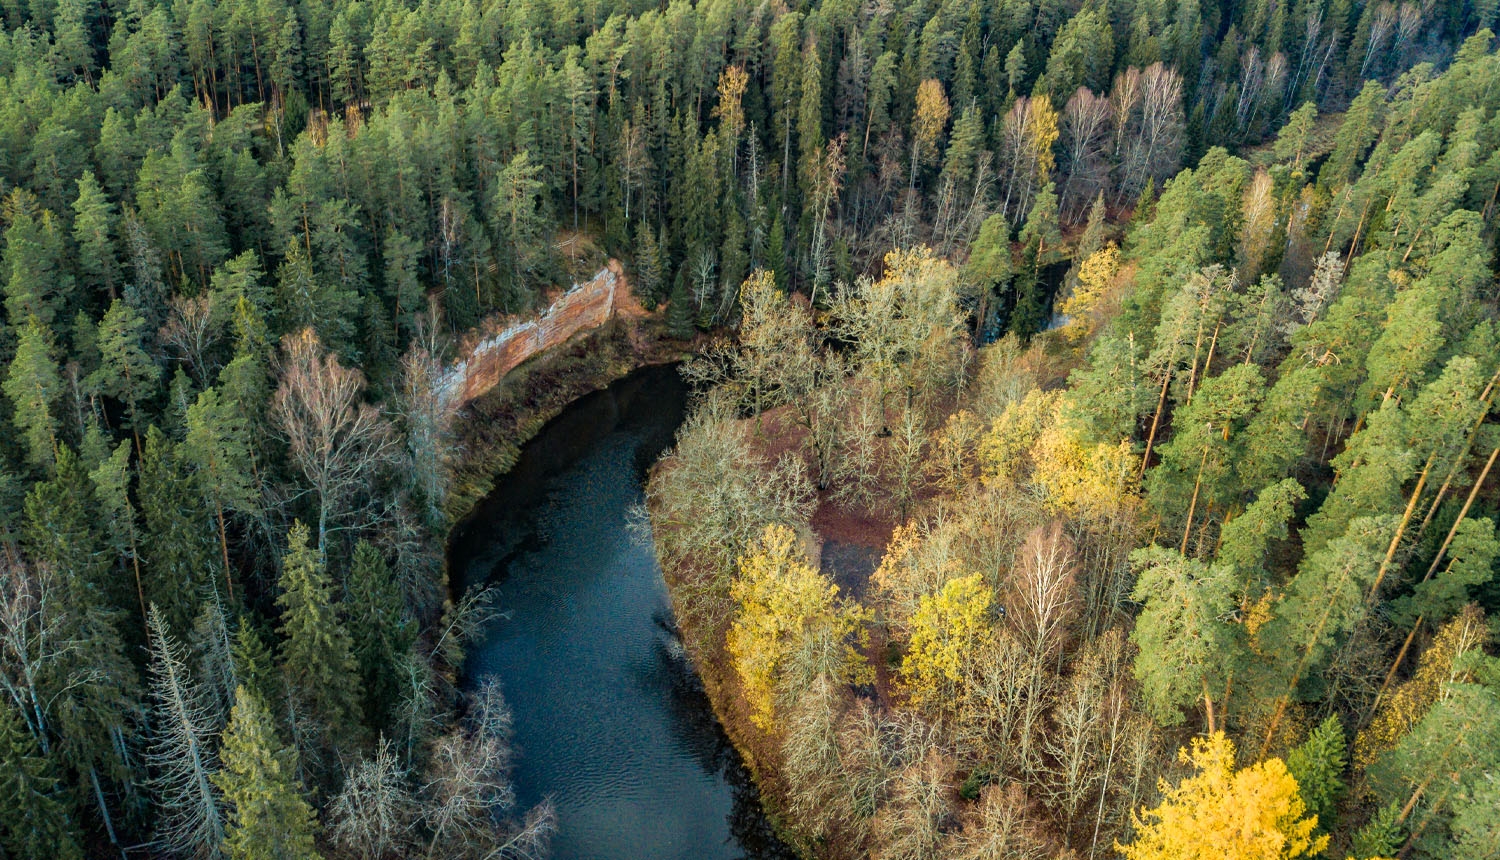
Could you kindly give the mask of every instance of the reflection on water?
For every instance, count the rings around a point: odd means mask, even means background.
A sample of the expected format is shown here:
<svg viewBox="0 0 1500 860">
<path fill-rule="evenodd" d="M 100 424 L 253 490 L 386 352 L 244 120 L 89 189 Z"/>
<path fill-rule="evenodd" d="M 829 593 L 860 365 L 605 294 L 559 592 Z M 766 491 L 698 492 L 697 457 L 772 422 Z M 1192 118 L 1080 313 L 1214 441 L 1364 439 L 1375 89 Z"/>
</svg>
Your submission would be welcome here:
<svg viewBox="0 0 1500 860">
<path fill-rule="evenodd" d="M 490 581 L 498 585 L 505 615 L 471 651 L 466 671 L 470 683 L 486 675 L 498 676 L 515 715 L 517 790 L 524 805 L 552 796 L 560 817 L 553 855 L 560 860 L 672 860 L 676 858 L 778 858 L 795 856 L 771 836 L 752 783 L 718 724 L 673 632 L 667 594 L 651 549 L 627 529 L 627 510 L 640 501 L 645 468 L 667 447 L 684 411 L 685 391 L 673 368 L 649 369 L 576 403 L 525 447 L 519 463 L 455 535 L 450 566 L 459 584 Z"/>
</svg>

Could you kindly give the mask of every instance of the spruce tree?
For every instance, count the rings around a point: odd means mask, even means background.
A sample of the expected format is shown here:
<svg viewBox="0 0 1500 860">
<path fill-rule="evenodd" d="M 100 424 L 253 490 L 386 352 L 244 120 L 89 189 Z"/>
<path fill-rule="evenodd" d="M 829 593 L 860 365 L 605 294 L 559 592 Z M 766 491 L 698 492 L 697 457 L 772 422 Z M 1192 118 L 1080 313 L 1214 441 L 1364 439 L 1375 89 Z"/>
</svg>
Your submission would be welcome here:
<svg viewBox="0 0 1500 860">
<path fill-rule="evenodd" d="M 58 780 L 53 776 L 51 763 L 38 748 L 34 738 L 28 733 L 22 720 L 8 700 L 0 700 L 0 853 L 17 858 L 52 858 L 56 860 L 82 860 L 73 815 L 65 796 L 59 790 Z"/>
<path fill-rule="evenodd" d="M 679 278 L 671 293 L 666 314 L 667 318 L 667 330 L 670 336 L 682 340 L 692 339 L 696 332 L 694 319 L 695 314 L 689 292 L 681 278 Z"/>
<path fill-rule="evenodd" d="M 407 656 L 415 637 L 415 625 L 407 618 L 400 588 L 393 573 L 375 546 L 363 540 L 356 545 L 348 583 L 349 624 L 353 654 L 358 663 L 363 684 L 363 711 L 366 724 L 384 731 L 390 728 L 400 693 L 400 664 Z"/>
<path fill-rule="evenodd" d="M 131 428 L 139 432 L 139 405 L 155 394 L 162 370 L 144 350 L 146 321 L 134 308 L 122 300 L 115 299 L 98 325 L 97 340 L 101 360 L 99 368 L 88 377 L 88 385 L 93 390 L 117 400 L 126 406 Z"/>
<path fill-rule="evenodd" d="M 642 219 L 637 226 L 635 245 L 635 260 L 636 292 L 646 310 L 654 310 L 662 300 L 661 290 L 664 284 L 665 276 L 661 251 L 655 234 L 646 219 Z"/>
<path fill-rule="evenodd" d="M 240 686 L 236 691 L 234 708 L 221 747 L 222 769 L 213 776 L 228 811 L 224 849 L 229 860 L 314 860 L 319 856 L 314 846 L 316 813 L 303 797 L 297 777 L 297 751 L 279 741 L 271 714 L 255 695 Z"/>
<path fill-rule="evenodd" d="M 358 664 L 353 655 L 351 638 L 334 600 L 334 583 L 309 543 L 309 529 L 297 521 L 288 533 L 288 551 L 283 557 L 277 604 L 281 611 L 281 633 L 280 665 L 290 693 L 299 708 L 325 728 L 327 745 L 340 748 L 357 735 L 360 692 Z"/>
<path fill-rule="evenodd" d="M 1343 728 L 1337 716 L 1330 714 L 1310 735 L 1307 740 L 1290 751 L 1286 760 L 1288 770 L 1297 781 L 1299 793 L 1306 805 L 1308 814 L 1318 817 L 1320 832 L 1332 832 L 1334 823 L 1333 817 L 1344 789 L 1343 772 L 1348 760 L 1347 744 Z"/>
<path fill-rule="evenodd" d="M 206 589 L 214 584 L 217 557 L 210 513 L 201 503 L 193 482 L 182 462 L 179 447 L 154 425 L 147 430 L 141 461 L 138 489 L 143 528 L 141 546 L 143 555 L 147 601 L 158 604 L 171 630 L 181 633 L 188 628 Z"/>
</svg>

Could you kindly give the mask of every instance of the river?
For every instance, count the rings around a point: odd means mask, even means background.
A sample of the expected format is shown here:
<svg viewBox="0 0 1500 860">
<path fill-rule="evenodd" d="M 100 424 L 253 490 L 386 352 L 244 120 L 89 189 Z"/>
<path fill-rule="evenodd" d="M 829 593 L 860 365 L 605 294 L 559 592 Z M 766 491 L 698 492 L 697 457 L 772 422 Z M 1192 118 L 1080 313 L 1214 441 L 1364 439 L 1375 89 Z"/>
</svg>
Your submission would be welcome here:
<svg viewBox="0 0 1500 860">
<path fill-rule="evenodd" d="M 471 650 L 465 667 L 466 683 L 497 676 L 514 713 L 517 760 L 514 774 L 520 803 L 528 807 L 550 796 L 559 820 L 552 855 L 557 860 L 692 860 L 794 858 L 772 835 L 747 772 L 720 727 L 674 633 L 668 595 L 648 539 L 630 528 L 630 511 L 641 501 L 646 470 L 665 451 L 683 417 L 688 393 L 674 368 L 648 368 L 574 403 L 524 447 L 517 465 L 456 531 L 450 549 L 450 567 L 459 585 L 493 582 L 504 614 Z"/>
</svg>

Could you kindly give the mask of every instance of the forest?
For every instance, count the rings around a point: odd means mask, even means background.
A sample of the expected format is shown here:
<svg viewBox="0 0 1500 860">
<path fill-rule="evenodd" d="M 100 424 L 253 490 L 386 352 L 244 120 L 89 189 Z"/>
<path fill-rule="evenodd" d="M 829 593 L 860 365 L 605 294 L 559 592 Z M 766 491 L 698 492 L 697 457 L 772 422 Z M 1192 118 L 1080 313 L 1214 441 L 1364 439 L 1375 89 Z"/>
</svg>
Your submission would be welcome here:
<svg viewBox="0 0 1500 860">
<path fill-rule="evenodd" d="M 1500 187 L 1500 78 L 1494 2 L 1361 0 L 767 0 L 4 0 L 0 76 L 0 858 L 542 858 L 556 822 L 551 807 L 517 801 L 509 708 L 495 684 L 463 684 L 464 650 L 499 610 L 488 591 L 449 588 L 444 542 L 485 488 L 470 473 L 492 453 L 459 445 L 464 414 L 442 376 L 469 331 L 542 308 L 556 289 L 614 256 L 701 393 L 671 455 L 653 472 L 647 511 L 688 650 L 787 839 L 808 857 L 1495 857 L 1500 845 L 1500 667 L 1493 654 L 1497 556 L 1495 203 Z M 824 531 L 859 530 L 880 556 L 870 575 L 836 584 L 815 559 Z"/>
</svg>

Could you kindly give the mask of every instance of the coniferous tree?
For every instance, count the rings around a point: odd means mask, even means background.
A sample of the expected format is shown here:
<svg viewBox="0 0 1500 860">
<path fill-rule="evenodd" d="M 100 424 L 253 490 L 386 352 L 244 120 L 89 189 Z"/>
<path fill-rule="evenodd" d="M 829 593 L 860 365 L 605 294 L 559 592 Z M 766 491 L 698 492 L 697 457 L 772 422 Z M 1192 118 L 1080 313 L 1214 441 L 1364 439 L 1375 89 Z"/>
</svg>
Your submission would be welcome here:
<svg viewBox="0 0 1500 860">
<path fill-rule="evenodd" d="M 187 411 L 185 437 L 180 449 L 181 455 L 196 472 L 196 487 L 212 508 L 216 519 L 222 563 L 225 574 L 226 596 L 232 601 L 234 597 L 232 567 L 230 559 L 226 511 L 250 515 L 257 513 L 259 501 L 248 437 L 242 411 L 236 404 L 226 402 L 217 389 L 209 388 L 198 395 L 196 402 Z"/>
<path fill-rule="evenodd" d="M 204 528 L 212 523 L 209 511 L 204 508 L 182 461 L 179 443 L 175 443 L 153 425 L 147 430 L 141 458 L 138 491 L 142 521 L 142 545 L 148 602 L 158 605 L 171 630 L 182 636 L 196 614 L 205 589 L 215 587 L 215 560 L 213 532 Z"/>
<path fill-rule="evenodd" d="M 145 758 L 153 770 L 152 784 L 163 814 L 156 828 L 157 837 L 177 851 L 209 857 L 222 857 L 224 822 L 213 780 L 218 767 L 212 745 L 211 707 L 202 687 L 192 678 L 183 647 L 170 633 L 165 619 L 153 604 L 149 618 L 151 698 L 151 742 Z"/>
<path fill-rule="evenodd" d="M 115 299 L 98 325 L 97 341 L 100 357 L 100 367 L 88 377 L 89 388 L 124 403 L 132 430 L 139 433 L 139 405 L 155 394 L 162 371 L 144 350 L 145 319 L 123 300 Z"/>
<path fill-rule="evenodd" d="M 400 690 L 400 670 L 414 641 L 415 627 L 407 616 L 398 584 L 392 571 L 375 547 L 366 540 L 356 544 L 348 582 L 348 613 L 353 655 L 358 663 L 362 682 L 364 723 L 387 732 L 392 725 Z"/>
<path fill-rule="evenodd" d="M 0 702 L 0 845 L 9 855 L 21 858 L 51 857 L 60 860 L 80 860 L 83 856 L 77 838 L 76 825 L 66 797 L 59 792 L 58 780 L 52 775 L 51 763 L 42 753 L 9 702 Z"/>
<path fill-rule="evenodd" d="M 1306 805 L 1308 814 L 1318 819 L 1320 831 L 1326 833 L 1334 829 L 1333 815 L 1344 790 L 1343 772 L 1348 760 L 1347 749 L 1343 727 L 1336 716 L 1331 715 L 1315 728 L 1306 741 L 1291 750 L 1286 759 L 1287 770 L 1297 781 L 1299 795 Z"/>
<path fill-rule="evenodd" d="M 57 404 L 62 392 L 62 381 L 52 353 L 52 335 L 35 317 L 31 317 L 20 330 L 18 343 L 4 382 L 4 390 L 12 405 L 12 420 L 24 436 L 29 462 L 40 468 L 50 467 L 58 453 L 60 421 L 57 412 Z"/>
<path fill-rule="evenodd" d="M 103 289 L 111 302 L 116 298 L 121 276 L 115 234 L 116 210 L 98 183 L 92 171 L 85 171 L 77 181 L 78 195 L 74 203 L 73 237 L 78 249 L 78 267 L 90 286 Z"/>
<path fill-rule="evenodd" d="M 224 852 L 230 860 L 313 860 L 319 856 L 314 845 L 316 815 L 303 797 L 297 777 L 296 749 L 281 745 L 271 714 L 255 695 L 240 686 L 236 691 L 232 716 L 223 736 L 221 749 L 222 767 L 212 779 L 221 792 L 227 809 Z"/>
<path fill-rule="evenodd" d="M 338 605 L 334 601 L 334 583 L 311 546 L 307 527 L 298 522 L 288 531 L 288 552 L 283 556 L 277 604 L 281 611 L 279 630 L 282 640 L 278 659 L 295 707 L 326 732 L 320 743 L 330 748 L 347 747 L 357 736 L 360 693 L 359 667 L 352 653 L 353 646 Z"/>
</svg>

